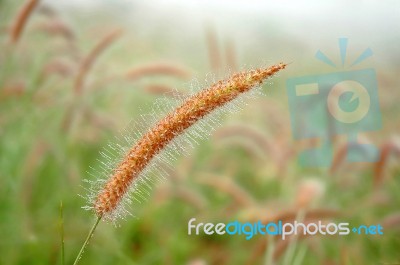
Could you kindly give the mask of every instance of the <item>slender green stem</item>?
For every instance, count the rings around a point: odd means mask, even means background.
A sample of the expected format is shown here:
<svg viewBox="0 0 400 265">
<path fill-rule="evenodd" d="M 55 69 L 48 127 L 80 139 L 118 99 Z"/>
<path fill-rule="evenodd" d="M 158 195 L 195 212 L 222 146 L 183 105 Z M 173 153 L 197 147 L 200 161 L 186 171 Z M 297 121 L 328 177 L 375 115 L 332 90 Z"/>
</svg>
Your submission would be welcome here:
<svg viewBox="0 0 400 265">
<path fill-rule="evenodd" d="M 61 259 L 62 265 L 65 265 L 65 256 L 64 239 L 64 229 L 63 212 L 63 205 L 61 200 L 60 205 L 60 227 L 61 245 Z"/>
<path fill-rule="evenodd" d="M 73 265 L 77 265 L 85 249 L 94 233 L 94 232 L 102 217 L 103 216 L 99 216 L 90 231 L 78 254 L 73 264 Z"/>
</svg>

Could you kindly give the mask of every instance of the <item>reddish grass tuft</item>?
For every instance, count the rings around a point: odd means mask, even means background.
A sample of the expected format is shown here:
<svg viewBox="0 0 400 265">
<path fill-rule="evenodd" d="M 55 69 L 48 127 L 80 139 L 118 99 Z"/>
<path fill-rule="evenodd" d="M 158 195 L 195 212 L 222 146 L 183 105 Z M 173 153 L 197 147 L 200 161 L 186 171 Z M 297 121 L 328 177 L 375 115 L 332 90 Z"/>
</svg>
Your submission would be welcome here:
<svg viewBox="0 0 400 265">
<path fill-rule="evenodd" d="M 180 135 L 187 129 L 193 125 L 198 121 L 216 109 L 230 102 L 236 98 L 241 94 L 247 92 L 286 67 L 286 64 L 281 63 L 265 69 L 258 69 L 235 74 L 228 79 L 220 81 L 208 88 L 190 97 L 179 107 L 162 119 L 151 129 L 130 149 L 121 162 L 114 170 L 112 175 L 106 182 L 98 194 L 93 206 L 98 217 L 110 216 L 118 207 L 122 199 L 139 175 L 156 155 L 160 153 L 176 136 Z"/>
<path fill-rule="evenodd" d="M 33 11 L 38 4 L 40 0 L 27 0 L 22 7 L 21 7 L 9 32 L 10 34 L 10 39 L 11 43 L 16 44 L 20 38 L 29 18 L 31 15 Z"/>
<path fill-rule="evenodd" d="M 122 30 L 118 29 L 108 34 L 102 39 L 101 39 L 88 55 L 81 63 L 76 77 L 74 83 L 74 87 L 75 93 L 79 94 L 82 92 L 84 84 L 85 79 L 89 71 L 93 65 L 96 60 L 100 55 L 105 50 L 122 34 Z"/>
</svg>

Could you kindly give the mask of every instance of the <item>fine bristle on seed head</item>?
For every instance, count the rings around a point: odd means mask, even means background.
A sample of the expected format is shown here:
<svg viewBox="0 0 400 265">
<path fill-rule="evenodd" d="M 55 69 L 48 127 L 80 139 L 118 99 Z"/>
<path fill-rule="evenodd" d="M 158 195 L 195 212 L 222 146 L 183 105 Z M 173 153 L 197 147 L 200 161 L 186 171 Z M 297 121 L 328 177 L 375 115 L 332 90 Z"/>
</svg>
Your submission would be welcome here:
<svg viewBox="0 0 400 265">
<path fill-rule="evenodd" d="M 265 80 L 286 67 L 286 64 L 282 63 L 264 69 L 262 68 L 238 73 L 233 75 L 229 78 L 218 82 L 190 97 L 186 100 L 177 108 L 155 124 L 150 130 L 146 132 L 132 148 L 125 155 L 122 160 L 111 173 L 111 177 L 106 181 L 96 196 L 93 207 L 97 216 L 107 217 L 112 215 L 117 209 L 122 200 L 127 194 L 130 188 L 138 178 L 140 174 L 156 155 L 160 153 L 164 148 L 187 129 L 207 115 L 230 102 L 242 94 L 258 86 Z"/>
</svg>

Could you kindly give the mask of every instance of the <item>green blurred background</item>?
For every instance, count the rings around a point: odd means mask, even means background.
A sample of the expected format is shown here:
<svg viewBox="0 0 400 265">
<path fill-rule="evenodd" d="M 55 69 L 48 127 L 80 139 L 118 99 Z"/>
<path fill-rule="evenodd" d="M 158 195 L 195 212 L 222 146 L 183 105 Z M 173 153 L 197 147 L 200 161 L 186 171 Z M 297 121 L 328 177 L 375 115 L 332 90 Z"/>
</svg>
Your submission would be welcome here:
<svg viewBox="0 0 400 265">
<path fill-rule="evenodd" d="M 400 38 L 400 5 L 398 1 L 308 1 L 304 2 L 234 1 L 138 1 L 134 0 L 72 1 L 51 0 L 38 2 L 16 39 L 15 30 L 24 1 L 0 0 L 0 264 L 61 264 L 61 221 L 64 225 L 65 263 L 71 265 L 95 218 L 94 213 L 80 209 L 86 204 L 83 180 L 91 177 L 87 172 L 101 167 L 99 152 L 133 120 L 150 111 L 153 103 L 159 98 L 167 98 L 172 105 L 177 103 L 170 91 L 178 90 L 183 95 L 207 86 L 213 80 L 237 70 L 269 65 L 283 61 L 291 63 L 285 71 L 262 88 L 266 96 L 248 100 L 242 111 L 222 117 L 221 126 L 186 155 L 178 158 L 165 181 L 155 185 L 149 200 L 133 209 L 134 218 L 129 217 L 114 224 L 101 222 L 80 264 L 400 264 L 400 196 L 399 87 L 400 54 L 398 46 Z M 335 136 L 334 159 L 331 168 L 304 168 L 298 164 L 298 153 L 317 141 L 294 141 L 292 136 L 285 82 L 290 77 L 326 73 L 334 70 L 314 58 L 315 52 L 320 49 L 336 62 L 340 62 L 337 40 L 341 37 L 349 37 L 349 57 L 354 59 L 369 46 L 375 53 L 359 67 L 376 69 L 383 125 L 380 131 L 361 133 L 359 138 L 380 147 L 381 153 L 378 163 L 349 163 L 345 161 L 346 137 Z M 276 237 L 257 236 L 247 241 L 244 236 L 196 236 L 187 234 L 187 223 L 193 216 L 200 222 L 293 220 L 298 216 L 307 223 L 318 220 L 384 226 L 384 235 L 302 236 L 283 241 Z M 59 217 L 61 201 L 63 205 L 63 220 Z"/>
</svg>

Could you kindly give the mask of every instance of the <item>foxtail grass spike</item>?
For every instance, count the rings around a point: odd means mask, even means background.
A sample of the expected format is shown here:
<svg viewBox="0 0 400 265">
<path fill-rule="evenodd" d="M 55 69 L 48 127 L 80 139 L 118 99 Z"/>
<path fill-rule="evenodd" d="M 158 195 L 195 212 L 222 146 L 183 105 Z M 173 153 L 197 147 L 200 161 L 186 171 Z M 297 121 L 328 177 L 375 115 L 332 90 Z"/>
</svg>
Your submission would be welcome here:
<svg viewBox="0 0 400 265">
<path fill-rule="evenodd" d="M 41 1 L 37 0 L 27 0 L 24 4 L 20 9 L 11 28 L 10 33 L 10 39 L 11 43 L 16 44 L 20 38 L 28 20 L 35 8 L 39 3 Z"/>
<path fill-rule="evenodd" d="M 151 129 L 147 131 L 125 155 L 122 160 L 111 173 L 111 176 L 105 182 L 94 199 L 92 208 L 93 208 L 98 217 L 109 217 L 117 209 L 124 197 L 139 178 L 140 174 L 152 160 L 159 153 L 178 136 L 184 133 L 184 131 L 215 110 L 227 104 L 235 99 L 240 95 L 256 87 L 279 71 L 285 68 L 287 64 L 281 63 L 265 69 L 259 69 L 237 73 L 227 79 L 218 82 L 190 97 L 184 101 L 181 105 L 155 124 Z"/>
</svg>

